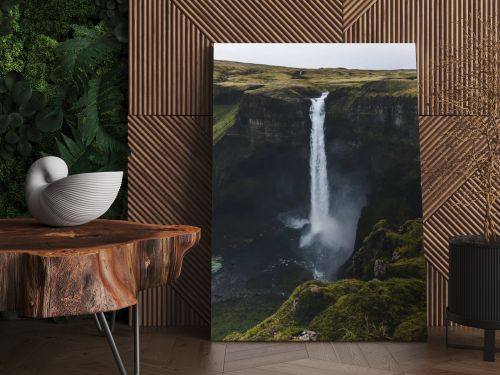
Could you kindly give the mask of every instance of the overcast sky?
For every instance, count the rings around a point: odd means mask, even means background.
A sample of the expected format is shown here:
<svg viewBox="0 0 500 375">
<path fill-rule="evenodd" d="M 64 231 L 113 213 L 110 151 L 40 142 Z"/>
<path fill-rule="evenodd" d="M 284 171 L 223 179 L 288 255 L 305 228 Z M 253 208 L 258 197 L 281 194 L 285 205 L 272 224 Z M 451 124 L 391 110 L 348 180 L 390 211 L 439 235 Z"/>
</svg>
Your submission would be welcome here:
<svg viewBox="0 0 500 375">
<path fill-rule="evenodd" d="M 359 44 L 341 44 L 337 43 L 331 44 L 314 43 L 298 44 L 261 44 L 239 43 L 215 43 L 214 48 L 214 59 L 271 65 L 301 68 L 335 68 L 339 67 L 355 69 L 416 69 L 415 44 L 391 44 L 387 43 Z"/>
</svg>

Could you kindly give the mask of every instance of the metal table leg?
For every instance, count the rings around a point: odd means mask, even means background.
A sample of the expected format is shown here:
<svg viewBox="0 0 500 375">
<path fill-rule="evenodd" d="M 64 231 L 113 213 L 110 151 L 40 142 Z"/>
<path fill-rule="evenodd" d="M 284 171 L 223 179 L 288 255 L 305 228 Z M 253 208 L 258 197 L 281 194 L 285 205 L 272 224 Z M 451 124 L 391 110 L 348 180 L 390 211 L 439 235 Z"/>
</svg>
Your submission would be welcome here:
<svg viewBox="0 0 500 375">
<path fill-rule="evenodd" d="M 106 337 L 111 349 L 116 363 L 120 372 L 120 375 L 128 375 L 124 365 L 117 347 L 113 337 L 113 335 L 108 324 L 104 313 L 101 312 L 94 315 L 98 326 L 98 330 L 101 329 Z M 139 330 L 139 320 L 138 303 L 132 307 L 133 315 L 134 343 L 134 375 L 140 375 L 140 353 Z"/>
<path fill-rule="evenodd" d="M 96 314 L 94 314 L 94 318 L 99 335 L 104 337 L 105 335 L 105 333 L 98 319 Z M 111 317 L 111 328 L 110 326 L 111 333 L 114 333 L 115 329 L 116 321 L 116 316 L 117 312 L 115 311 L 113 311 Z"/>
</svg>

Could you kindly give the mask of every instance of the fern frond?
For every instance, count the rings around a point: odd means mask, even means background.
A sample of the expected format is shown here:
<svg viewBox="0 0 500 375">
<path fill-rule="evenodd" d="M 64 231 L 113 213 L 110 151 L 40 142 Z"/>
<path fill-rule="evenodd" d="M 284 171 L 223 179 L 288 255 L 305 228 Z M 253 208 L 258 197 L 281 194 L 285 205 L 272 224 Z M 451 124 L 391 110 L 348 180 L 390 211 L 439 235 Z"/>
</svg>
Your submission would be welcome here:
<svg viewBox="0 0 500 375">
<path fill-rule="evenodd" d="M 110 35 L 101 34 L 96 30 L 76 25 L 72 25 L 76 36 L 63 42 L 57 47 L 56 52 L 58 56 L 58 61 L 54 73 L 55 77 L 63 81 L 70 81 L 73 87 L 80 92 L 84 90 L 89 76 L 93 73 L 105 62 L 111 58 L 112 54 L 120 49 L 120 43 Z"/>
<path fill-rule="evenodd" d="M 88 145 L 94 141 L 97 148 L 105 152 L 123 151 L 127 149 L 124 140 L 119 138 L 118 133 L 123 138 L 126 133 L 125 125 L 120 117 L 120 109 L 124 98 L 117 84 L 114 72 L 109 72 L 93 78 L 88 82 L 88 86 L 83 96 L 73 105 L 72 110 L 76 111 L 78 118 L 78 129 L 82 137 L 83 144 Z"/>
</svg>

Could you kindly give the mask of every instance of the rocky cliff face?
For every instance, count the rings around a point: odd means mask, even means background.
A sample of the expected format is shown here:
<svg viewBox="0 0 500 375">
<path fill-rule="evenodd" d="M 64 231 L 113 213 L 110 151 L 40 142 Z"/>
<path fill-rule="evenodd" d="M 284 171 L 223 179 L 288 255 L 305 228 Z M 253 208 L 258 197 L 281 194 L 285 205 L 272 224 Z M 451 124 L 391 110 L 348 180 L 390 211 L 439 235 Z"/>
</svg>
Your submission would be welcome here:
<svg viewBox="0 0 500 375">
<path fill-rule="evenodd" d="M 260 95 L 258 93 L 244 94 L 241 100 L 238 120 L 237 125 L 231 129 L 229 134 L 238 134 L 249 138 L 253 144 L 269 143 L 273 144 L 277 144 L 285 140 L 291 142 L 303 144 L 307 139 L 309 131 L 308 115 L 309 107 L 307 98 L 291 98 L 287 100 Z"/>
<path fill-rule="evenodd" d="M 417 103 L 415 95 L 406 93 L 407 87 L 413 82 L 391 82 L 370 82 L 357 86 L 331 88 L 326 103 L 325 135 L 329 174 L 333 191 L 340 183 L 347 186 L 344 190 L 355 190 L 367 195 L 367 205 L 363 208 L 358 224 L 355 249 L 359 247 L 362 241 L 377 221 L 384 217 L 391 225 L 400 225 L 409 218 L 420 217 Z M 275 217 L 295 206 L 307 217 L 309 198 L 309 150 L 310 122 L 309 117 L 310 97 L 319 96 L 321 90 L 298 90 L 287 88 L 282 90 L 264 91 L 259 87 L 251 87 L 242 92 L 220 86 L 215 93 L 215 103 L 240 106 L 234 122 L 217 145 L 214 162 L 215 168 L 214 189 L 224 197 L 224 207 L 215 206 L 215 216 L 219 218 L 237 215 L 244 210 L 250 215 Z"/>
<path fill-rule="evenodd" d="M 392 84 L 397 87 L 398 83 L 388 83 L 370 82 L 360 86 L 331 88 L 326 101 L 326 135 L 329 141 L 340 140 L 355 143 L 362 141 L 364 131 L 369 134 L 376 133 L 382 136 L 404 138 L 413 142 L 418 142 L 417 111 L 416 95 L 401 95 L 397 92 L 387 92 Z M 322 90 L 286 90 L 275 92 L 262 91 L 259 87 L 241 92 L 232 88 L 219 87 L 215 91 L 215 103 L 228 105 L 239 104 L 239 111 L 237 121 L 229 131 L 229 135 L 243 135 L 256 142 L 277 143 L 285 139 L 298 143 L 308 139 L 310 132 L 309 110 L 311 97 L 318 97 Z"/>
<path fill-rule="evenodd" d="M 404 137 L 414 142 L 418 142 L 417 109 L 417 103 L 416 96 L 412 94 L 407 94 L 396 91 L 391 92 L 391 88 L 398 87 L 400 83 L 388 82 L 370 82 L 358 87 L 341 88 L 332 92 L 327 99 L 327 113 L 331 116 L 327 116 L 328 129 L 332 132 L 331 136 L 335 138 L 342 138 L 353 141 L 358 141 L 363 138 L 363 133 L 376 133 L 380 135 L 400 138 Z M 413 84 L 409 80 L 406 84 Z"/>
<path fill-rule="evenodd" d="M 303 144 L 309 137 L 309 111 L 310 101 L 307 96 L 308 92 L 297 92 L 285 90 L 278 92 L 269 93 L 261 90 L 257 87 L 251 87 L 242 92 L 229 88 L 219 87 L 214 91 L 215 97 L 214 102 L 220 105 L 239 105 L 238 115 L 235 123 L 227 132 L 227 136 L 245 136 L 255 147 L 264 144 L 277 144 L 286 140 L 291 142 Z"/>
<path fill-rule="evenodd" d="M 215 330 L 219 339 L 232 331 L 240 332 L 229 339 L 248 339 L 285 340 L 311 336 L 307 331 L 315 331 L 320 339 L 381 339 L 390 337 L 411 340 L 421 336 L 425 325 L 425 315 L 421 314 L 425 294 L 420 277 L 420 258 L 395 260 L 391 263 L 397 240 L 379 253 L 375 236 L 363 245 L 363 240 L 371 235 L 380 219 L 384 219 L 388 229 L 379 231 L 391 240 L 407 220 L 421 217 L 420 205 L 416 85 L 409 74 L 393 79 L 394 73 L 363 73 L 366 81 L 358 80 L 358 72 L 334 72 L 354 80 L 343 84 L 321 83 L 326 72 L 317 73 L 318 85 L 307 87 L 303 86 L 304 79 L 292 79 L 284 85 L 269 78 L 274 73 L 282 79 L 288 72 L 259 72 L 260 67 L 252 67 L 251 73 L 234 78 L 231 72 L 239 67 L 229 66 L 227 71 L 220 71 L 215 84 L 214 97 L 214 188 L 213 255 L 219 259 L 220 269 L 213 277 L 213 303 L 218 315 Z M 301 234 L 307 227 L 298 230 L 283 223 L 283 216 L 308 219 L 310 196 L 309 145 L 310 131 L 309 109 L 311 97 L 319 97 L 322 91 L 330 91 L 326 103 L 325 137 L 332 211 L 339 212 L 353 197 L 362 196 L 355 219 L 356 243 L 347 256 L 325 264 L 341 270 L 340 277 L 353 277 L 358 279 L 326 283 L 303 284 L 302 291 L 291 299 L 291 294 L 297 285 L 313 278 L 310 254 L 299 246 Z M 355 318 L 349 304 L 366 299 L 382 310 L 387 301 L 377 301 L 380 292 L 397 295 L 418 294 L 409 310 L 393 312 L 397 318 L 372 315 L 375 329 L 365 332 L 359 330 L 366 326 L 363 310 Z M 317 299 L 310 303 L 318 308 L 292 321 L 282 315 L 296 304 L 310 294 Z M 348 316 L 353 316 L 350 334 L 326 331 L 332 320 L 340 324 Z M 258 325 L 287 299 L 292 305 L 282 305 L 278 321 L 268 326 Z M 243 323 L 230 312 L 252 310 L 251 318 Z M 248 303 L 265 298 L 267 303 L 259 311 L 259 303 Z M 416 333 L 406 337 L 402 332 L 416 327 Z M 411 270 L 411 280 L 398 280 L 406 276 L 404 270 Z M 253 74 L 264 74 L 257 85 Z M 359 249 L 357 259 L 348 256 Z M 374 74 L 381 75 L 380 80 L 374 79 Z M 335 278 L 335 271 L 329 277 Z"/>
</svg>

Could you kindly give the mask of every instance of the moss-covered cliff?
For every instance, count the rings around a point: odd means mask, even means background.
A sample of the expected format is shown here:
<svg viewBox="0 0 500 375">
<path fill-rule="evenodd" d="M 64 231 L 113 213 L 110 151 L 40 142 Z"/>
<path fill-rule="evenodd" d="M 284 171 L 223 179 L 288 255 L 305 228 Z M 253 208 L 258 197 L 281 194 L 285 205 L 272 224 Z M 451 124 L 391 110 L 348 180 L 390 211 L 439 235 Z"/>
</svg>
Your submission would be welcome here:
<svg viewBox="0 0 500 375">
<path fill-rule="evenodd" d="M 347 273 L 350 278 L 332 282 L 309 281 L 299 285 L 275 313 L 260 323 L 243 332 L 234 332 L 227 335 L 224 340 L 256 341 L 309 340 L 363 341 L 378 340 L 416 341 L 426 339 L 424 263 L 421 245 L 422 241 L 421 220 L 415 219 L 396 229 L 388 228 L 385 221 L 379 222 L 365 239 L 362 247 L 355 252 L 353 262 Z"/>
<path fill-rule="evenodd" d="M 424 282 L 416 279 L 399 279 L 395 278 L 384 281 L 375 280 L 366 282 L 354 279 L 347 279 L 331 283 L 311 281 L 299 286 L 277 312 L 259 324 L 243 333 L 233 332 L 224 338 L 229 341 L 283 341 L 294 340 L 301 341 L 307 339 L 314 341 L 373 341 L 382 340 L 417 341 L 426 339 L 425 294 Z"/>
<path fill-rule="evenodd" d="M 373 227 L 371 232 L 366 236 L 359 248 L 354 251 L 351 259 L 345 266 L 338 275 L 345 278 L 356 278 L 362 280 L 370 280 L 374 278 L 383 279 L 394 277 L 413 277 L 423 280 L 425 273 L 423 254 L 422 233 L 422 223 L 420 219 L 417 219 L 408 221 L 396 229 L 389 227 L 386 220 L 381 220 Z"/>
</svg>

